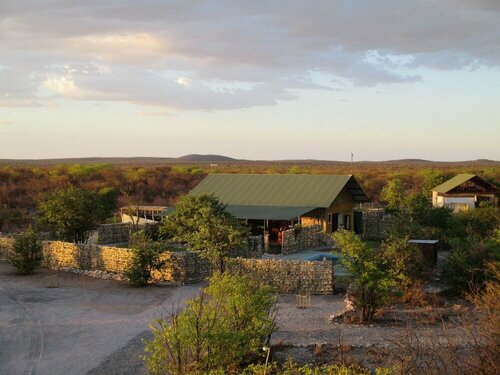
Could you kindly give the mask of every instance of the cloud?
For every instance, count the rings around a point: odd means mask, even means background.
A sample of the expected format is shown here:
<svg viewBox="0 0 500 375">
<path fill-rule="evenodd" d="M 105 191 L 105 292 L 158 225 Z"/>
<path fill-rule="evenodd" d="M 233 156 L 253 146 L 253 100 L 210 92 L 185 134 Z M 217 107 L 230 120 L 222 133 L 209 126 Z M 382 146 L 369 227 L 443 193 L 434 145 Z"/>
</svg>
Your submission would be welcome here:
<svg viewBox="0 0 500 375">
<path fill-rule="evenodd" d="M 388 0 L 374 2 L 318 0 L 313 3 L 298 1 L 263 1 L 159 2 L 151 0 L 95 1 L 91 0 L 83 2 L 55 0 L 44 3 L 28 1 L 5 1 L 0 4 L 1 65 L 0 76 L 0 106 L 39 105 L 54 97 L 65 97 L 77 100 L 124 101 L 183 110 L 208 110 L 231 109 L 274 104 L 281 100 L 294 100 L 299 90 L 312 89 L 327 90 L 352 85 L 363 86 L 417 82 L 423 79 L 418 70 L 422 68 L 444 70 L 473 69 L 483 66 L 500 68 L 500 8 L 498 1 L 446 0 L 399 2 Z"/>
<path fill-rule="evenodd" d="M 166 51 L 162 41 L 157 37 L 148 33 L 125 33 L 119 34 L 86 35 L 70 38 L 66 41 L 70 46 L 70 51 L 76 54 L 88 55 L 92 58 L 113 62 L 143 61 L 145 59 L 155 58 Z"/>
<path fill-rule="evenodd" d="M 189 86 L 191 85 L 191 79 L 187 77 L 183 76 L 181 77 L 179 77 L 176 81 L 179 85 L 188 87 Z"/>
</svg>

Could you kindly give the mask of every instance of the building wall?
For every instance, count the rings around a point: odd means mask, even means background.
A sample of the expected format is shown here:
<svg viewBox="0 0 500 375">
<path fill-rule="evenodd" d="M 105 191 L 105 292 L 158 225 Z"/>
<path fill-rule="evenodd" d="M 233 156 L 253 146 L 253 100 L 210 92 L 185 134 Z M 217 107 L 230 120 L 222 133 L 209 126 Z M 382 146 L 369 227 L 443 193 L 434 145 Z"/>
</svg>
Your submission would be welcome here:
<svg viewBox="0 0 500 375">
<path fill-rule="evenodd" d="M 438 203 L 439 207 L 447 206 L 451 208 L 455 211 L 467 210 L 475 208 L 476 198 L 474 197 L 438 197 Z"/>
<path fill-rule="evenodd" d="M 127 214 L 123 213 L 121 217 L 122 223 L 134 224 L 143 225 L 150 224 L 154 224 L 158 222 L 156 221 L 151 219 L 147 219 L 142 217 L 138 217 L 134 215 L 131 216 Z"/>
<path fill-rule="evenodd" d="M 345 215 L 349 215 L 349 229 L 353 230 L 354 222 L 354 202 L 351 194 L 345 187 L 328 208 L 319 208 L 312 211 L 301 217 L 301 225 L 306 226 L 317 225 L 321 225 L 323 232 L 330 233 L 344 226 L 344 219 Z M 329 214 L 338 215 L 338 227 L 333 229 L 332 224 L 328 222 Z"/>
</svg>

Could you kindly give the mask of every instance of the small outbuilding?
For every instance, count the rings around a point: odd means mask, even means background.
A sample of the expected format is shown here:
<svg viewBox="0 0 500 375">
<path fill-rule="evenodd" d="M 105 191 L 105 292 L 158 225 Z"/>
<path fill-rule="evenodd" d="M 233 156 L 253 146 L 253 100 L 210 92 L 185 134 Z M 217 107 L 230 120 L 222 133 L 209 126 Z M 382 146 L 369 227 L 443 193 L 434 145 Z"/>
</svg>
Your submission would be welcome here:
<svg viewBox="0 0 500 375">
<path fill-rule="evenodd" d="M 498 207 L 500 188 L 492 184 L 473 174 L 460 174 L 435 187 L 432 192 L 432 201 L 434 207 L 448 207 L 452 209 L 456 212 L 466 210 L 473 209 L 478 206 L 481 202 L 488 202 Z"/>
<path fill-rule="evenodd" d="M 425 240 L 413 239 L 408 242 L 415 245 L 419 248 L 421 252 L 423 257 L 429 265 L 434 266 L 437 264 L 438 258 L 438 248 L 439 240 Z"/>
</svg>

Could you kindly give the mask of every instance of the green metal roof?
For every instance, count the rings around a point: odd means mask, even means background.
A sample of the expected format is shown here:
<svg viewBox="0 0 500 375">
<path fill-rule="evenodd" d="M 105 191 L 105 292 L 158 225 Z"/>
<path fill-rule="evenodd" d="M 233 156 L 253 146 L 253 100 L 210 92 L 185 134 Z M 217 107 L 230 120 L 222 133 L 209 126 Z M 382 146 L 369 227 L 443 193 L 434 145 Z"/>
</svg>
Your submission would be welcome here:
<svg viewBox="0 0 500 375">
<path fill-rule="evenodd" d="M 210 174 L 189 193 L 194 194 L 206 193 L 213 194 L 222 202 L 230 206 L 303 207 L 308 208 L 329 207 L 345 186 L 349 189 L 355 201 L 367 201 L 368 199 L 356 180 L 350 175 L 283 175 L 261 174 Z"/>
<path fill-rule="evenodd" d="M 468 181 L 475 177 L 477 177 L 473 174 L 459 174 L 432 189 L 434 191 L 435 191 L 439 193 L 446 193 L 455 188 L 463 183 Z"/>
<path fill-rule="evenodd" d="M 238 219 L 257 219 L 280 220 L 291 220 L 306 213 L 315 209 L 315 207 L 287 207 L 265 206 L 254 206 L 232 205 L 228 205 L 225 209 Z"/>
</svg>

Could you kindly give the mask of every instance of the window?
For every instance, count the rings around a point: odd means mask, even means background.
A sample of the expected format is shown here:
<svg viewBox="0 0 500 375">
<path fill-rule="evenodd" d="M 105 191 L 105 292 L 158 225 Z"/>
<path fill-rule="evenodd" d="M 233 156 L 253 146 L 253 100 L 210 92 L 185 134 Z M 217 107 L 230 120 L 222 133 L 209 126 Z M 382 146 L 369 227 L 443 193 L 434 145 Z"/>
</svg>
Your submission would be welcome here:
<svg viewBox="0 0 500 375">
<path fill-rule="evenodd" d="M 328 213 L 328 224 L 332 224 L 332 215 L 333 217 L 332 213 Z"/>
</svg>

